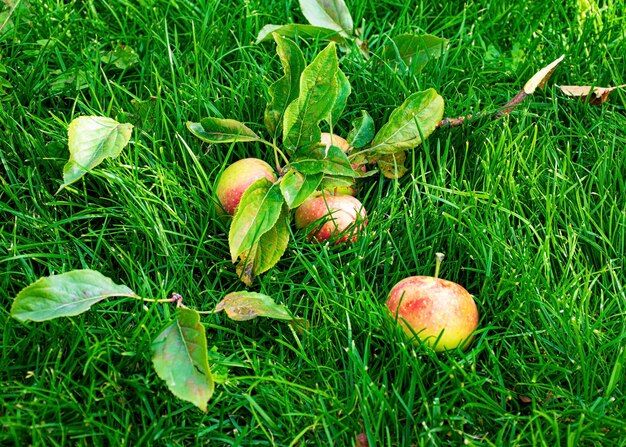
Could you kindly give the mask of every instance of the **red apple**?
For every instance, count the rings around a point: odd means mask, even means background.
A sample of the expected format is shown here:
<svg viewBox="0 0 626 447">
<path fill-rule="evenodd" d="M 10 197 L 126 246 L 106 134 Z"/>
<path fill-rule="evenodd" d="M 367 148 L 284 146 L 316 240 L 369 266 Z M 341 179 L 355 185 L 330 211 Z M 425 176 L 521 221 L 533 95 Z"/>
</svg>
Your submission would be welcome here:
<svg viewBox="0 0 626 447">
<path fill-rule="evenodd" d="M 245 158 L 237 161 L 225 169 L 222 174 L 216 188 L 216 196 L 224 211 L 233 216 L 243 194 L 254 182 L 264 177 L 272 182 L 276 182 L 276 177 L 271 166 L 262 160 L 254 158 Z"/>
<path fill-rule="evenodd" d="M 478 312 L 474 300 L 467 290 L 458 284 L 437 277 L 441 256 L 438 260 L 435 277 L 425 276 L 415 276 L 406 278 L 395 285 L 390 293 L 386 304 L 393 317 L 400 323 L 405 333 L 411 338 L 415 333 L 419 339 L 439 352 L 459 347 L 466 348 L 469 344 L 478 325 Z"/>
<path fill-rule="evenodd" d="M 333 238 L 337 238 L 336 244 L 348 241 L 355 242 L 358 236 L 358 232 L 366 226 L 366 212 L 359 200 L 349 195 L 341 194 L 335 195 L 328 192 L 324 192 L 305 200 L 297 209 L 295 213 L 295 225 L 299 229 L 311 226 L 312 228 L 307 237 L 312 241 L 323 242 Z"/>
</svg>

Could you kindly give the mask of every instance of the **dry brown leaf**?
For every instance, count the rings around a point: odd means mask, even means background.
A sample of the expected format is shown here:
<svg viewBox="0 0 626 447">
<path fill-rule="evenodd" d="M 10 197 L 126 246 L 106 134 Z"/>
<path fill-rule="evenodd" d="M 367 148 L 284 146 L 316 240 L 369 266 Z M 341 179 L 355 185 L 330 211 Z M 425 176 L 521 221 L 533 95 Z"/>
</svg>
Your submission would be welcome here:
<svg viewBox="0 0 626 447">
<path fill-rule="evenodd" d="M 618 86 L 612 87 L 573 86 L 559 86 L 562 92 L 567 96 L 579 98 L 583 101 L 588 102 L 592 105 L 600 105 L 606 101 L 607 101 L 609 95 L 613 90 L 626 87 L 626 84 Z"/>
<path fill-rule="evenodd" d="M 560 62 L 564 59 L 565 55 L 563 55 L 554 61 L 540 70 L 527 81 L 522 90 L 512 99 L 503 106 L 500 112 L 495 115 L 495 118 L 498 118 L 513 111 L 517 105 L 523 102 L 526 97 L 534 93 L 539 88 L 544 88 L 547 82 L 557 67 Z"/>
<path fill-rule="evenodd" d="M 523 91 L 528 95 L 533 94 L 537 88 L 544 88 L 547 82 L 553 73 L 560 62 L 564 59 L 565 55 L 562 55 L 557 59 L 550 64 L 546 66 L 536 73 L 524 86 Z"/>
</svg>

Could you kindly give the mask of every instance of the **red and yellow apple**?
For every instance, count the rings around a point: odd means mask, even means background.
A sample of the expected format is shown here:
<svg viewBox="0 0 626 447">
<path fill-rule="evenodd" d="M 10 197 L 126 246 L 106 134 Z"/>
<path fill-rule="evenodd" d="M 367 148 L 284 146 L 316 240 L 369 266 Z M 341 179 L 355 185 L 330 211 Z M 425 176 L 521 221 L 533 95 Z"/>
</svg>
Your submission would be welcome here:
<svg viewBox="0 0 626 447">
<path fill-rule="evenodd" d="M 276 177 L 271 166 L 262 160 L 254 158 L 245 158 L 237 161 L 226 168 L 223 172 L 217 185 L 215 193 L 222 209 L 230 215 L 234 215 L 243 194 L 254 182 L 264 177 L 272 182 L 276 182 Z"/>
<path fill-rule="evenodd" d="M 313 241 L 322 242 L 332 239 L 336 239 L 335 245 L 347 241 L 354 242 L 358 239 L 358 234 L 366 225 L 366 211 L 359 200 L 349 195 L 341 194 L 336 195 L 328 192 L 323 192 L 306 199 L 295 211 L 295 222 L 296 228 L 300 229 L 308 227 L 312 228 L 308 234 L 307 238 Z"/>
<path fill-rule="evenodd" d="M 474 300 L 467 290 L 458 284 L 447 280 L 436 277 L 438 272 L 438 268 L 435 277 L 425 276 L 416 276 L 405 278 L 393 287 L 388 297 L 386 304 L 393 318 L 398 320 L 406 334 L 412 338 L 416 335 L 424 343 L 439 352 L 460 347 L 464 350 L 470 343 L 478 324 L 478 311 Z"/>
</svg>

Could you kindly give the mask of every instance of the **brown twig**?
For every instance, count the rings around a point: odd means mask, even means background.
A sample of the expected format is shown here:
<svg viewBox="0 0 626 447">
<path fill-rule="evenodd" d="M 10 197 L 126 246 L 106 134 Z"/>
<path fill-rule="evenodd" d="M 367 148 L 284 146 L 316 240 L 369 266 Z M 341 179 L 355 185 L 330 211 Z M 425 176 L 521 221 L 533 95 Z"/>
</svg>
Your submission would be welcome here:
<svg viewBox="0 0 626 447">
<path fill-rule="evenodd" d="M 504 105 L 500 110 L 494 117 L 494 119 L 500 118 L 502 116 L 510 113 L 514 110 L 516 106 L 523 102 L 529 94 L 522 88 L 519 93 Z"/>
<path fill-rule="evenodd" d="M 497 119 L 505 115 L 510 113 L 530 95 L 534 93 L 537 88 L 544 88 L 548 80 L 564 57 L 564 54 L 550 64 L 540 70 L 530 79 L 526 83 L 522 89 L 509 101 L 503 106 L 499 110 L 492 118 Z M 456 118 L 445 118 L 438 123 L 437 127 L 454 127 L 463 125 L 465 121 L 476 118 L 486 113 L 482 112 L 477 114 L 464 116 Z"/>
<path fill-rule="evenodd" d="M 446 118 L 442 120 L 438 123 L 437 127 L 441 128 L 442 127 L 455 127 L 463 125 L 466 120 L 471 120 L 475 116 L 471 114 L 468 115 L 455 118 Z"/>
</svg>

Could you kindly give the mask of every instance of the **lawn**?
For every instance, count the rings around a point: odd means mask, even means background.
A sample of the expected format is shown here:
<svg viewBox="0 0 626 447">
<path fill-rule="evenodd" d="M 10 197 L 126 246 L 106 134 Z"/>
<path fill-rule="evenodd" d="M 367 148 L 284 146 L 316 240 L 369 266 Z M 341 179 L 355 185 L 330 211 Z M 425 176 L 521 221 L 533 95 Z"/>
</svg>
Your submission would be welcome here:
<svg viewBox="0 0 626 447">
<path fill-rule="evenodd" d="M 4 0 L 0 5 L 0 445 L 33 446 L 99 445 L 354 446 L 358 435 L 372 446 L 626 446 L 626 89 L 616 89 L 600 107 L 565 96 L 557 85 L 618 86 L 626 83 L 626 9 L 619 1 L 517 2 L 345 1 L 373 56 L 338 50 L 340 67 L 350 80 L 353 92 L 333 131 L 344 136 L 365 109 L 379 128 L 410 93 L 433 88 L 445 99 L 445 117 L 476 116 L 459 127 L 441 127 L 407 156 L 408 173 L 397 181 L 377 174 L 361 181 L 358 195 L 368 212 L 368 226 L 351 245 L 312 244 L 292 226 L 285 256 L 249 288 L 239 280 L 228 249 L 229 220 L 217 216 L 214 189 L 221 172 L 236 159 L 255 156 L 273 164 L 273 151 L 260 143 L 206 144 L 190 133 L 185 122 L 210 117 L 237 119 L 261 135 L 269 85 L 283 74 L 273 41 L 255 45 L 256 34 L 267 24 L 307 23 L 297 1 L 141 0 L 83 1 Z M 146 298 L 165 299 L 178 292 L 188 307 L 210 312 L 227 293 L 248 290 L 267 294 L 308 323 L 304 329 L 263 317 L 238 323 L 221 314 L 202 314 L 216 386 L 205 413 L 173 395 L 151 365 L 151 343 L 176 314 L 174 305 L 125 299 L 104 300 L 84 314 L 37 323 L 17 321 L 9 313 L 16 294 L 39 278 L 78 269 L 94 269 Z M 447 255 L 439 275 L 462 285 L 474 296 L 481 318 L 471 347 L 437 354 L 423 344 L 408 341 L 383 306 L 392 286 L 409 275 L 434 275 L 436 251 Z M 74 118 L 95 115 L 135 125 L 129 146 L 59 193 L 68 156 L 68 125 Z M 398 70 L 378 57 L 385 42 L 402 33 L 430 34 L 448 39 L 448 50 L 416 71 Z M 492 119 L 501 106 L 516 95 L 532 75 L 564 53 L 565 57 L 547 84 L 504 117 Z M 309 63 L 328 42 L 298 38 L 297 42 Z M 117 48 L 134 62 L 117 67 L 110 55 Z"/>
</svg>

